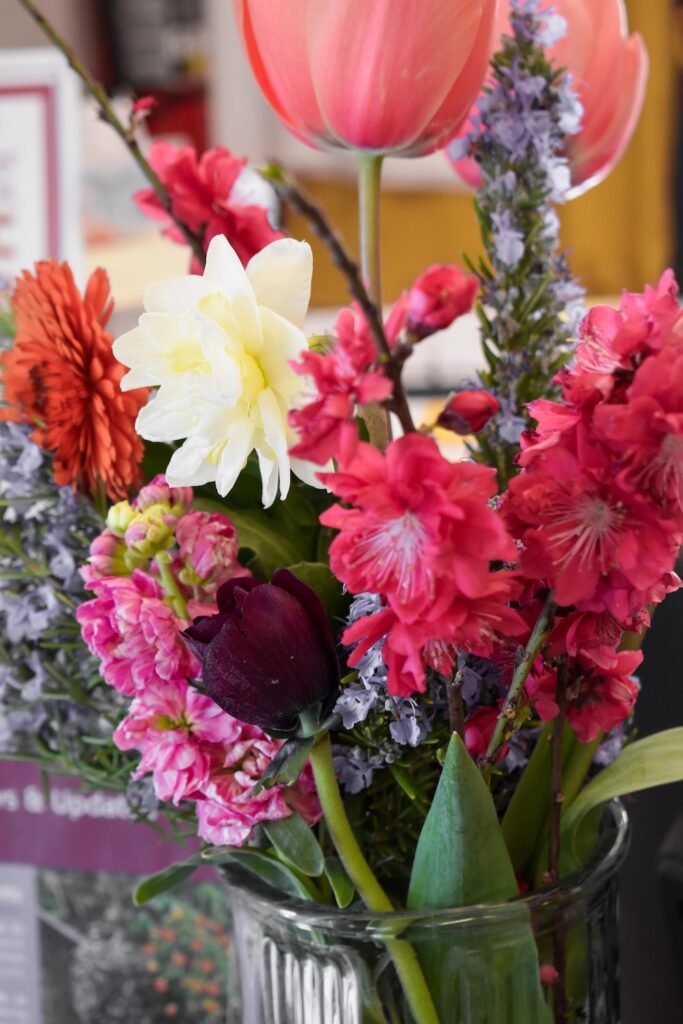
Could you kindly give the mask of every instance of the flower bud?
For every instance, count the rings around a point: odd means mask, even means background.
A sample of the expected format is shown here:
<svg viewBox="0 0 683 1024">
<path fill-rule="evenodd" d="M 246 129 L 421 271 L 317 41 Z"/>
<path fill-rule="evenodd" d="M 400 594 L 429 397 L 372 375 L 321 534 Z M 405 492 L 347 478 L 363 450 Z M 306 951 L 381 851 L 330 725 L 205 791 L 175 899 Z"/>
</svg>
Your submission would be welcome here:
<svg viewBox="0 0 683 1024">
<path fill-rule="evenodd" d="M 448 327 L 454 320 L 470 311 L 479 287 L 477 278 L 473 275 L 467 275 L 458 266 L 435 264 L 417 278 L 407 295 L 406 316 L 406 325 L 409 333 L 419 340 Z"/>
<path fill-rule="evenodd" d="M 452 396 L 437 419 L 438 426 L 464 436 L 481 432 L 489 421 L 500 409 L 500 404 L 493 394 L 483 389 L 461 391 Z"/>
<path fill-rule="evenodd" d="M 240 721 L 258 726 L 271 735 L 285 737 L 297 731 L 300 713 L 315 709 L 322 718 L 333 709 L 339 690 L 339 671 L 334 641 L 325 610 L 316 593 L 286 570 L 278 570 L 269 584 L 250 578 L 235 578 L 223 584 L 217 592 L 218 614 L 198 619 L 182 635 L 203 666 L 202 680 L 205 691 L 221 708 Z"/>
<path fill-rule="evenodd" d="M 133 509 L 128 501 L 120 501 L 109 509 L 106 519 L 107 526 L 112 533 L 118 537 L 123 537 L 128 527 L 136 516 L 136 511 Z"/>
<path fill-rule="evenodd" d="M 165 512 L 177 518 L 184 514 L 192 505 L 193 497 L 193 488 L 185 487 L 174 488 L 169 486 L 164 475 L 160 474 L 141 489 L 133 504 L 135 509 L 139 512 L 143 512 L 153 506 L 163 506 Z"/>
</svg>

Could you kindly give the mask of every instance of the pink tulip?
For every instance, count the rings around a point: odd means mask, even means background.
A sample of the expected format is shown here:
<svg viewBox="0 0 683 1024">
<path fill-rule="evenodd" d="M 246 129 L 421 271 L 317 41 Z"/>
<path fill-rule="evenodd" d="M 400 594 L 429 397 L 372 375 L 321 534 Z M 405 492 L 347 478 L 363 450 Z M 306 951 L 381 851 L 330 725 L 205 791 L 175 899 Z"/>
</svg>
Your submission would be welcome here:
<svg viewBox="0 0 683 1024">
<path fill-rule="evenodd" d="M 580 134 L 566 138 L 566 151 L 570 162 L 573 196 L 580 194 L 603 180 L 614 168 L 624 153 L 636 127 L 643 105 L 648 69 L 648 55 L 640 34 L 629 35 L 623 0 L 553 0 L 553 9 L 567 21 L 567 34 L 546 51 L 557 67 L 569 69 L 584 110 Z M 467 159 L 454 163 L 458 173 L 468 184 L 478 188 L 481 179 L 478 164 Z M 497 39 L 509 33 L 510 0 L 502 0 L 497 17 L 495 35 Z"/>
<path fill-rule="evenodd" d="M 241 34 L 253 71 L 268 101 L 295 136 L 314 146 L 419 156 L 439 148 L 460 128 L 481 87 L 490 55 L 497 0 L 287 0 L 233 0 Z"/>
</svg>

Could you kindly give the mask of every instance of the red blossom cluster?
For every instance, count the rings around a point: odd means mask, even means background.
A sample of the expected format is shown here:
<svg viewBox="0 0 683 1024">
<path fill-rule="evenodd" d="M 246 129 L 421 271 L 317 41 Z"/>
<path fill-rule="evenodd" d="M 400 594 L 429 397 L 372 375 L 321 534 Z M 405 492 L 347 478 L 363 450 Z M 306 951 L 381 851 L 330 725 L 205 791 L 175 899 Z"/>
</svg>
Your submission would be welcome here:
<svg viewBox="0 0 683 1024">
<path fill-rule="evenodd" d="M 297 372 L 310 376 L 317 393 L 313 401 L 290 414 L 290 421 L 297 431 L 301 440 L 292 450 L 292 455 L 323 465 L 334 457 L 344 464 L 352 457 L 358 442 L 358 430 L 355 420 L 356 407 L 385 401 L 392 393 L 392 383 L 376 365 L 376 346 L 371 336 L 367 321 L 361 310 L 355 307 L 340 311 L 336 322 L 334 346 L 325 353 L 306 351 L 294 366 Z"/>
<path fill-rule="evenodd" d="M 299 374 L 311 377 L 314 392 L 306 405 L 290 414 L 290 420 L 301 440 L 291 451 L 294 456 L 325 466 L 333 456 L 339 465 L 346 465 L 353 456 L 358 442 L 358 429 L 355 417 L 358 407 L 383 402 L 390 398 L 394 386 L 378 361 L 377 349 L 364 313 L 355 305 L 341 311 L 337 319 L 331 348 L 323 352 L 306 352 L 294 368 Z M 417 277 L 411 288 L 401 294 L 384 325 L 385 336 L 391 350 L 401 343 L 412 344 L 446 328 L 471 309 L 478 287 L 477 277 L 465 274 L 458 266 L 436 264 Z"/>
<path fill-rule="evenodd" d="M 224 234 L 244 265 L 258 252 L 271 242 L 284 236 L 270 226 L 267 209 L 263 205 L 243 200 L 236 187 L 247 163 L 246 159 L 235 157 L 226 147 L 216 147 L 205 152 L 198 158 L 196 150 L 190 146 L 178 147 L 160 140 L 150 147 L 148 161 L 170 195 L 173 216 L 202 239 L 205 251 L 215 236 Z M 138 191 L 133 197 L 139 209 L 150 218 L 167 224 L 164 235 L 181 244 L 187 244 L 187 240 L 152 188 Z M 201 274 L 201 267 L 193 260 L 192 272 Z"/>
<path fill-rule="evenodd" d="M 353 461 L 338 472 L 321 475 L 325 483 L 348 507 L 335 505 L 321 516 L 321 522 L 340 531 L 330 547 L 330 567 L 353 594 L 370 592 L 383 595 L 383 610 L 353 624 L 344 634 L 344 643 L 357 645 L 349 662 L 352 667 L 374 643 L 385 636 L 383 656 L 389 670 L 388 689 L 395 696 L 406 696 L 424 689 L 427 666 L 450 675 L 456 646 L 480 655 L 490 654 L 496 638 L 524 633 L 525 624 L 509 604 L 515 593 L 514 575 L 508 571 L 491 572 L 491 563 L 515 559 L 515 547 L 498 512 L 490 504 L 496 490 L 495 471 L 469 462 L 451 463 L 442 456 L 435 441 L 426 435 L 410 434 L 392 442 L 384 454 L 367 443 L 359 443 Z"/>
<path fill-rule="evenodd" d="M 581 741 L 588 741 L 627 718 L 635 701 L 638 687 L 630 677 L 642 658 L 638 653 L 617 653 L 623 631 L 640 631 L 649 622 L 649 609 L 681 585 L 672 569 L 683 538 L 683 320 L 671 271 L 642 295 L 624 294 L 619 310 L 598 306 L 583 322 L 574 365 L 559 374 L 562 401 L 539 400 L 530 406 L 539 428 L 522 440 L 521 473 L 511 482 L 503 510 L 510 528 L 523 546 L 519 572 L 529 581 L 543 580 L 553 589 L 560 612 L 549 650 L 550 657 L 568 655 L 568 719 Z M 527 688 L 542 719 L 556 715 L 557 670 L 550 664 L 539 664 Z"/>
</svg>

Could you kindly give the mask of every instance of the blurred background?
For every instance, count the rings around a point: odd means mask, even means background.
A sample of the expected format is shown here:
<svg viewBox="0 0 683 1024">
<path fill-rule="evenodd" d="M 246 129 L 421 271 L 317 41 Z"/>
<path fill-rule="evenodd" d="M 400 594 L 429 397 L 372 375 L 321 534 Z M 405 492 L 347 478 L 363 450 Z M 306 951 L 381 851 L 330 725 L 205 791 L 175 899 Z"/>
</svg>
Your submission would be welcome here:
<svg viewBox="0 0 683 1024">
<path fill-rule="evenodd" d="M 268 159 L 282 160 L 324 202 L 332 220 L 341 227 L 349 245 L 355 245 L 355 192 L 351 165 L 308 148 L 289 136 L 259 94 L 238 43 L 229 0 L 49 0 L 45 10 L 98 78 L 120 94 L 154 95 L 160 103 L 146 124 L 151 134 L 192 142 L 199 149 L 219 143 L 258 162 Z M 683 9 L 670 0 L 627 0 L 630 28 L 643 34 L 652 61 L 645 111 L 625 159 L 605 182 L 563 209 L 564 242 L 573 254 L 573 267 L 592 295 L 611 295 L 623 288 L 639 289 L 674 261 L 679 271 L 683 268 L 683 215 L 678 186 L 683 170 L 683 151 L 679 97 L 683 59 Z M 384 295 L 391 302 L 429 262 L 457 260 L 464 251 L 473 257 L 478 251 L 478 231 L 469 195 L 458 183 L 444 156 L 437 155 L 416 161 L 388 161 L 383 209 Z M 82 171 L 85 188 L 87 236 L 91 253 L 122 229 L 129 231 L 135 220 L 133 211 L 124 209 L 131 166 L 123 147 L 100 125 L 86 117 Z M 44 39 L 18 4 L 4 0 L 0 36 L 2 48 L 42 46 Z M 343 285 L 322 253 L 316 263 L 314 302 L 332 306 L 344 300 Z M 303 224 L 289 223 L 289 230 L 302 237 L 307 233 Z M 122 282 L 127 298 L 129 282 Z"/>
<path fill-rule="evenodd" d="M 275 159 L 287 165 L 326 210 L 352 250 L 356 247 L 356 203 L 352 164 L 313 151 L 291 138 L 259 95 L 238 41 L 228 0 L 45 0 L 45 10 L 97 78 L 120 97 L 126 114 L 131 96 L 153 95 L 159 103 L 145 123 L 146 143 L 157 137 L 193 144 L 199 150 L 219 143 L 256 162 Z M 683 8 L 671 0 L 626 0 L 631 30 L 643 33 L 652 66 L 644 113 L 626 157 L 605 182 L 561 210 L 564 243 L 571 253 L 572 264 L 593 299 L 616 296 L 622 288 L 640 290 L 670 264 L 683 277 Z M 624 874 L 622 921 L 624 1024 L 676 1024 L 683 1019 L 683 787 L 671 787 L 631 801 L 636 836 Z M 97 119 L 87 100 L 77 101 L 77 128 L 72 134 L 71 166 L 78 185 L 77 233 L 84 239 L 82 271 L 101 264 L 109 270 L 118 311 L 115 330 L 137 319 L 144 286 L 151 281 L 186 272 L 187 251 L 162 238 L 156 226 L 143 218 L 128 199 L 144 183 L 120 140 Z M 475 258 L 480 248 L 471 197 L 456 179 L 445 157 L 437 155 L 418 161 L 387 161 L 383 205 L 384 297 L 389 303 L 430 263 L 460 261 L 464 252 Z M 647 640 L 638 725 L 641 735 L 683 722 L 683 594 L 666 601 Z M 474 326 L 463 325 L 456 345 L 442 339 L 414 372 L 413 389 L 425 401 L 444 386 L 444 367 L 448 367 L 447 387 L 477 366 Z M 3 0 L 0 27 L 0 69 L 9 52 L 30 62 L 32 49 L 46 42 L 17 2 Z M 345 287 L 314 238 L 316 256 L 313 300 L 321 325 L 332 321 L 330 308 L 346 302 Z M 2 154 L 10 141 L 0 133 L 0 262 L 2 255 Z M 308 237 L 306 225 L 291 218 L 285 226 L 296 237 Z M 665 891 L 658 875 L 658 864 L 667 878 Z"/>
</svg>

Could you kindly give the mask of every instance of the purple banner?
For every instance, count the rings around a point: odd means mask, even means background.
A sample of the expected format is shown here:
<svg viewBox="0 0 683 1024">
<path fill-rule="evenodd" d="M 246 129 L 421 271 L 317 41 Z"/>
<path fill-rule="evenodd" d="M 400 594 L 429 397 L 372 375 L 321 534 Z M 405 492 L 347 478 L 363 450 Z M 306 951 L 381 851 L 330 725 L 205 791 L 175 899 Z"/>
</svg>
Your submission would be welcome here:
<svg viewBox="0 0 683 1024">
<path fill-rule="evenodd" d="M 153 873 L 187 855 L 193 848 L 166 841 L 150 825 L 132 820 L 123 794 L 83 790 L 78 780 L 51 776 L 48 793 L 44 790 L 39 770 L 33 765 L 0 760 L 0 861 L 54 869 L 119 872 L 136 875 Z"/>
</svg>

